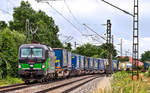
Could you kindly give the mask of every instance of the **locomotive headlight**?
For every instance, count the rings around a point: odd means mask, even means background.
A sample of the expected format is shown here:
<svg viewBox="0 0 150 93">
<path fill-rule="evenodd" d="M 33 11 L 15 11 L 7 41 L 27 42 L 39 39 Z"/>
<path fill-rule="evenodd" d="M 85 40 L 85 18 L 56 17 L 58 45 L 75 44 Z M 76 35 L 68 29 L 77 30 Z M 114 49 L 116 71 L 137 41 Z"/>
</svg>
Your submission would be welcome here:
<svg viewBox="0 0 150 93">
<path fill-rule="evenodd" d="M 45 68 L 45 64 L 42 64 L 42 68 Z"/>
<path fill-rule="evenodd" d="M 29 66 L 32 67 L 33 67 L 33 63 L 32 65 Z"/>
<path fill-rule="evenodd" d="M 18 68 L 21 68 L 21 66 L 22 65 L 18 64 Z"/>
</svg>

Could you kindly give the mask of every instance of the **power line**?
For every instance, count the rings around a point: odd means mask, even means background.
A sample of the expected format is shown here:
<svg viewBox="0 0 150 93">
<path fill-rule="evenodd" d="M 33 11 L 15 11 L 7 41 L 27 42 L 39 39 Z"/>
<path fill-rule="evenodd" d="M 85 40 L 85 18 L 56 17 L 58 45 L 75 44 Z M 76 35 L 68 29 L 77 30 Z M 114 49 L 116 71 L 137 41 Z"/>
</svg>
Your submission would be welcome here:
<svg viewBox="0 0 150 93">
<path fill-rule="evenodd" d="M 11 15 L 9 12 L 4 10 L 0 9 L 0 11 L 6 14 Z"/>
<path fill-rule="evenodd" d="M 103 39 L 106 40 L 103 36 L 100 35 L 95 31 L 85 24 L 82 24 L 85 26 L 91 31 L 98 35 L 99 36 Z"/>
<path fill-rule="evenodd" d="M 122 9 L 108 2 L 104 0 L 100 0 L 102 1 L 115 8 L 123 12 L 132 16 L 133 18 L 134 16 L 134 15 L 130 13 L 129 12 Z"/>
<path fill-rule="evenodd" d="M 80 23 L 74 15 L 71 10 L 69 6 L 66 1 L 67 0 L 64 0 L 65 5 L 69 11 L 69 12 L 73 18 L 77 23 L 81 25 Z"/>
<path fill-rule="evenodd" d="M 73 18 L 77 23 L 83 27 L 83 26 L 74 15 L 71 10 L 69 6 L 66 1 L 67 0 L 64 0 L 64 2 L 66 6 L 69 11 L 69 12 Z M 86 28 L 84 29 L 88 31 Z"/>
<path fill-rule="evenodd" d="M 82 34 L 82 32 L 69 20 L 61 13 L 51 5 L 50 6 L 49 2 L 44 2 L 46 3 L 56 12 L 61 16 L 69 23 L 79 32 Z"/>
</svg>

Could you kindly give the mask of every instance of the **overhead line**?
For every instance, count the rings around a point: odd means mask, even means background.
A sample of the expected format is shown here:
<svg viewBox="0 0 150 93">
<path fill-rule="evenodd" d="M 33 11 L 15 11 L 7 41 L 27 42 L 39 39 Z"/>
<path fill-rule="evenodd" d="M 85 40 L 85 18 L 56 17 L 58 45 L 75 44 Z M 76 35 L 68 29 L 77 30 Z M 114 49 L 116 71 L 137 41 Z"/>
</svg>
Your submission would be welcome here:
<svg viewBox="0 0 150 93">
<path fill-rule="evenodd" d="M 69 6 L 66 1 L 67 0 L 64 0 L 64 2 L 66 6 L 69 11 L 69 12 L 73 18 L 77 23 L 81 25 L 80 23 L 74 15 L 71 10 Z"/>
<path fill-rule="evenodd" d="M 4 10 L 0 9 L 0 11 L 2 11 L 4 13 L 11 15 L 10 13 Z"/>
<path fill-rule="evenodd" d="M 61 13 L 57 10 L 51 5 L 50 6 L 49 2 L 45 2 L 54 10 L 61 16 L 69 23 L 79 32 L 82 34 L 82 32 L 69 20 Z"/>
<path fill-rule="evenodd" d="M 77 23 L 83 27 L 83 26 L 74 15 L 71 10 L 69 6 L 66 1 L 67 0 L 64 0 L 64 2 L 66 6 L 69 11 L 69 12 L 73 18 Z M 84 29 L 88 31 L 86 28 Z M 83 36 L 84 36 L 84 35 L 83 34 Z"/>
<path fill-rule="evenodd" d="M 130 13 L 129 12 L 122 9 L 108 2 L 104 0 L 100 0 L 102 1 L 115 8 L 120 10 L 125 13 L 131 15 L 133 18 L 134 16 L 134 15 Z"/>
<path fill-rule="evenodd" d="M 91 31 L 95 33 L 103 39 L 106 40 L 103 36 L 100 35 L 95 31 L 85 24 L 82 24 L 85 26 Z"/>
</svg>

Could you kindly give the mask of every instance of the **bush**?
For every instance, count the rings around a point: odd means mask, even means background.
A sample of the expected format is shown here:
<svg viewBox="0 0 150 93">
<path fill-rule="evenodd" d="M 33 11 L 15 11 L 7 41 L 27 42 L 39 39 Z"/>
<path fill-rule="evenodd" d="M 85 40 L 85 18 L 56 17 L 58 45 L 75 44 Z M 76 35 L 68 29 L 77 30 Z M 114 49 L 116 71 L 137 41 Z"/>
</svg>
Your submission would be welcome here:
<svg viewBox="0 0 150 93">
<path fill-rule="evenodd" d="M 19 33 L 20 32 L 13 31 L 9 31 L 11 30 L 7 28 L 3 30 L 2 30 L 0 34 L 0 78 L 6 78 L 6 76 L 10 76 L 15 77 L 17 76 L 17 68 L 18 58 L 17 60 L 18 56 L 18 49 L 21 44 L 24 43 L 25 37 L 24 35 Z"/>
<path fill-rule="evenodd" d="M 23 83 L 23 81 L 22 80 L 18 78 L 15 78 L 8 76 L 4 79 L 1 79 L 0 82 L 0 86 L 5 86 L 14 84 Z"/>
</svg>

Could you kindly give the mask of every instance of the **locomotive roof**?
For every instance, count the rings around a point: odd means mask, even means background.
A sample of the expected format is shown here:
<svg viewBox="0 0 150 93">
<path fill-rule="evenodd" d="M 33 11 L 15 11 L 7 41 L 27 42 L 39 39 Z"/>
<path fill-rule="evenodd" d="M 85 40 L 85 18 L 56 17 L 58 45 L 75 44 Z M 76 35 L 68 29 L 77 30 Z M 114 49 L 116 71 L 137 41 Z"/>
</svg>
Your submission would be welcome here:
<svg viewBox="0 0 150 93">
<path fill-rule="evenodd" d="M 41 47 L 45 49 L 49 49 L 48 48 L 46 45 L 40 44 L 24 44 L 20 46 L 20 48 L 33 46 L 36 47 Z"/>
</svg>

